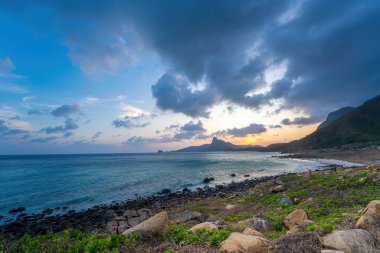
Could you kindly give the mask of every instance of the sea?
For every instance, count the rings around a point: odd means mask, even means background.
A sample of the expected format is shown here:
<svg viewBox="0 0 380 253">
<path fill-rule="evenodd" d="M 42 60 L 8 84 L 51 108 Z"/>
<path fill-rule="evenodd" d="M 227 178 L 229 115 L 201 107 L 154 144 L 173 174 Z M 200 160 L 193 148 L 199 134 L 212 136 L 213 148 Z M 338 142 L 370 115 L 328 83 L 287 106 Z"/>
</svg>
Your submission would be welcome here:
<svg viewBox="0 0 380 253">
<path fill-rule="evenodd" d="M 279 153 L 239 152 L 181 153 L 166 152 L 164 153 L 116 154 L 60 155 L 32 155 L 0 156 L 0 214 L 4 220 L 11 215 L 7 212 L 13 208 L 23 207 L 27 208 L 24 212 L 29 214 L 41 212 L 45 209 L 67 206 L 69 210 L 79 210 L 88 208 L 96 205 L 124 201 L 155 194 L 165 188 L 175 191 L 179 191 L 186 187 L 192 189 L 206 186 L 202 179 L 213 176 L 216 180 L 207 185 L 226 184 L 247 179 L 244 175 L 249 175 L 250 178 L 309 170 L 314 170 L 330 164 L 337 164 L 349 166 L 356 165 L 334 160 L 326 160 L 280 159 L 276 157 Z M 237 177 L 230 177 L 233 172 Z"/>
</svg>

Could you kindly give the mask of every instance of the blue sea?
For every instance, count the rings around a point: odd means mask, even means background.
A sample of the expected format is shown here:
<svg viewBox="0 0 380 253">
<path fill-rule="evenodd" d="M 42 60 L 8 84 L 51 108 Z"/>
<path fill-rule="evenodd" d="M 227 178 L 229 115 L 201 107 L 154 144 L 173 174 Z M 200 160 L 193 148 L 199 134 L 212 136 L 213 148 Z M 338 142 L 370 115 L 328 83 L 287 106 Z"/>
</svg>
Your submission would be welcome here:
<svg viewBox="0 0 380 253">
<path fill-rule="evenodd" d="M 71 209 L 78 210 L 88 208 L 95 205 L 127 200 L 156 193 L 164 188 L 168 188 L 174 191 L 180 190 L 186 187 L 190 188 L 203 187 L 203 179 L 211 176 L 215 178 L 211 185 L 220 184 L 244 180 L 244 175 L 249 174 L 250 178 L 302 170 L 315 169 L 326 163 L 319 161 L 282 159 L 274 158 L 275 153 L 237 152 L 214 152 L 212 153 L 179 153 L 135 154 L 104 154 L 82 155 L 36 155 L 14 156 L 0 156 L 0 215 L 9 216 L 8 210 L 19 207 L 26 207 L 26 213 L 36 213 L 48 208 L 67 206 Z M 231 178 L 230 173 L 235 173 L 237 177 Z"/>
</svg>

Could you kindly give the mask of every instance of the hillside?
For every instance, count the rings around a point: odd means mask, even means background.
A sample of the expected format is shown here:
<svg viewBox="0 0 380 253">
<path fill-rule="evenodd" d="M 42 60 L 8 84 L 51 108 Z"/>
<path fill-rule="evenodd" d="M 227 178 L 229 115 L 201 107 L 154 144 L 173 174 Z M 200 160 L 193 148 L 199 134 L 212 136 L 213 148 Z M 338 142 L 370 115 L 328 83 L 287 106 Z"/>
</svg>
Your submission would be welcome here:
<svg viewBox="0 0 380 253">
<path fill-rule="evenodd" d="M 320 129 L 325 127 L 329 125 L 338 119 L 344 116 L 349 113 L 355 109 L 354 107 L 345 107 L 336 111 L 329 113 L 325 121 L 320 124 L 317 129 Z"/>
<path fill-rule="evenodd" d="M 369 100 L 362 105 L 333 122 L 328 126 L 318 129 L 313 133 L 297 141 L 292 142 L 282 147 L 282 150 L 316 149 L 323 148 L 346 147 L 377 144 L 380 143 L 380 96 L 378 96 L 370 100 Z"/>
</svg>

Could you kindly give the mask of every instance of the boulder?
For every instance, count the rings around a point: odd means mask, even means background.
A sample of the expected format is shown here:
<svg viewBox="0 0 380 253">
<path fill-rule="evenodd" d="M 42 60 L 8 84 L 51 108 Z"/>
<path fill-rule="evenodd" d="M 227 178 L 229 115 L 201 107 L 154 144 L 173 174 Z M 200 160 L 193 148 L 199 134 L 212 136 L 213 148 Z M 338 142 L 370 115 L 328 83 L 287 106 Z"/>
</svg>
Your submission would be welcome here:
<svg viewBox="0 0 380 253">
<path fill-rule="evenodd" d="M 194 231 L 199 229 L 212 230 L 218 230 L 218 227 L 214 224 L 210 222 L 205 222 L 198 224 L 194 226 L 190 229 L 190 231 Z"/>
<path fill-rule="evenodd" d="M 283 197 L 285 198 L 281 198 L 277 200 L 279 204 L 288 205 L 293 205 L 295 204 L 292 198 L 288 197 Z"/>
<path fill-rule="evenodd" d="M 202 214 L 198 212 L 188 211 L 183 211 L 185 212 L 178 213 L 174 215 L 173 220 L 176 223 L 181 223 L 188 222 L 194 220 L 201 222 L 204 221 L 204 217 L 205 218 Z"/>
<path fill-rule="evenodd" d="M 338 250 L 322 250 L 321 253 L 345 253 L 345 252 Z"/>
<path fill-rule="evenodd" d="M 226 210 L 231 210 L 235 208 L 237 206 L 235 205 L 228 204 L 227 206 L 226 204 Z"/>
<path fill-rule="evenodd" d="M 239 220 L 238 224 L 245 225 L 249 225 L 261 232 L 268 232 L 273 230 L 273 225 L 270 221 L 263 217 L 254 217 L 246 220 L 240 221 Z"/>
<path fill-rule="evenodd" d="M 285 189 L 284 185 L 277 185 L 275 186 L 270 188 L 270 191 L 274 193 L 277 193 L 285 191 Z"/>
<path fill-rule="evenodd" d="M 220 251 L 224 252 L 233 253 L 249 252 L 250 253 L 265 253 L 269 252 L 270 245 L 269 241 L 259 236 L 255 236 L 247 235 L 235 232 L 234 232 L 224 241 L 221 244 Z"/>
<path fill-rule="evenodd" d="M 362 213 L 361 217 L 359 219 L 356 224 L 357 227 L 363 229 L 367 230 L 372 233 L 372 234 L 378 242 L 379 240 L 380 242 L 380 200 L 375 200 L 370 202 Z"/>
<path fill-rule="evenodd" d="M 167 212 L 163 211 L 155 215 L 139 224 L 123 232 L 123 234 L 130 234 L 134 232 L 152 233 L 156 232 L 160 232 L 164 230 L 167 227 L 169 218 Z"/>
<path fill-rule="evenodd" d="M 284 223 L 287 228 L 292 232 L 296 232 L 300 230 L 301 227 L 306 227 L 312 224 L 314 222 L 310 220 L 308 220 L 308 216 L 306 212 L 302 209 L 297 209 L 295 210 L 285 218 Z"/>
<path fill-rule="evenodd" d="M 248 235 L 255 236 L 259 236 L 264 237 L 264 235 L 260 232 L 254 229 L 250 228 L 246 228 L 243 232 L 243 234 Z"/>
<path fill-rule="evenodd" d="M 321 239 L 321 242 L 324 247 L 328 249 L 338 250 L 342 251 L 346 253 L 357 253 L 362 252 L 371 253 L 380 252 L 375 249 L 374 245 L 374 241 L 371 235 L 367 231 L 360 229 L 354 229 L 348 230 L 335 231 L 332 233 L 325 236 Z"/>
</svg>

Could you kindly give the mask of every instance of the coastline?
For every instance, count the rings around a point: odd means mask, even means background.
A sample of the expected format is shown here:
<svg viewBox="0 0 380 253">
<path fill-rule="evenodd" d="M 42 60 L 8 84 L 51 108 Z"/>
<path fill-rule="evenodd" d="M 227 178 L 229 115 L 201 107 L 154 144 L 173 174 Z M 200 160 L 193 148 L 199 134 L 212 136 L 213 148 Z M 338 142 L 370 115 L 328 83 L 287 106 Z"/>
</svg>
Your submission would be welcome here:
<svg viewBox="0 0 380 253">
<path fill-rule="evenodd" d="M 321 253 L 323 249 L 331 249 L 324 242 L 324 238 L 335 236 L 335 232 L 347 235 L 349 240 L 361 245 L 360 252 L 378 252 L 380 244 L 380 233 L 378 225 L 367 224 L 364 231 L 360 220 L 369 207 L 371 211 L 379 203 L 380 179 L 380 170 L 378 166 L 369 165 L 355 168 L 345 168 L 341 166 L 332 166 L 312 171 L 307 171 L 250 179 L 221 186 L 200 188 L 194 191 L 187 189 L 177 193 L 167 193 L 109 205 L 100 205 L 79 212 L 71 211 L 65 214 L 46 217 L 42 214 L 21 217 L 17 220 L 0 227 L 0 251 L 9 252 L 21 252 L 26 250 L 32 252 L 151 252 L 159 253 L 176 252 L 218 252 L 223 251 L 226 244 L 236 243 L 233 238 L 247 239 L 264 243 L 264 248 L 257 252 L 275 253 L 300 252 Z M 141 231 L 137 228 L 152 226 L 152 222 L 164 222 L 153 230 Z M 301 219 L 295 227 L 289 219 Z M 124 233 L 135 230 L 139 232 L 130 235 Z M 372 220 L 376 222 L 376 213 L 371 212 L 374 216 Z M 360 240 L 364 240 L 368 243 L 363 246 Z"/>
<path fill-rule="evenodd" d="M 109 233 L 107 226 L 107 211 L 113 210 L 119 215 L 127 210 L 147 209 L 151 210 L 155 213 L 164 209 L 168 209 L 194 201 L 201 199 L 218 197 L 218 194 L 224 197 L 228 195 L 237 193 L 243 195 L 249 189 L 261 183 L 276 179 L 283 176 L 301 174 L 310 171 L 324 171 L 335 170 L 338 166 L 351 165 L 348 167 L 356 167 L 364 165 L 342 160 L 327 159 L 321 167 L 311 170 L 304 170 L 273 175 L 256 177 L 212 186 L 208 184 L 192 189 L 184 188 L 180 191 L 172 192 L 172 189 L 162 189 L 162 193 L 155 194 L 119 202 L 115 201 L 109 204 L 100 204 L 86 209 L 78 210 L 68 210 L 61 213 L 56 213 L 57 209 L 50 208 L 38 213 L 29 215 L 20 211 L 14 213 L 12 219 L 8 219 L 4 216 L 0 228 L 0 233 L 7 234 L 18 237 L 23 234 L 34 234 L 45 233 L 49 231 L 57 232 L 74 227 L 87 232 L 92 232 Z M 302 160 L 323 159 L 320 158 L 296 154 L 284 155 L 273 156 L 279 159 L 304 159 Z M 339 164 L 332 164 L 335 160 Z M 61 211 L 67 207 L 62 207 Z"/>
</svg>

